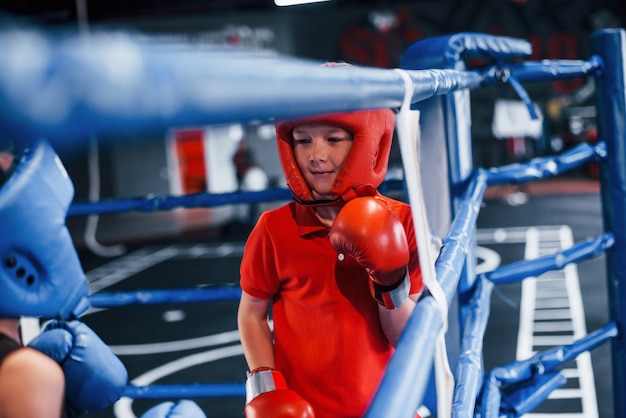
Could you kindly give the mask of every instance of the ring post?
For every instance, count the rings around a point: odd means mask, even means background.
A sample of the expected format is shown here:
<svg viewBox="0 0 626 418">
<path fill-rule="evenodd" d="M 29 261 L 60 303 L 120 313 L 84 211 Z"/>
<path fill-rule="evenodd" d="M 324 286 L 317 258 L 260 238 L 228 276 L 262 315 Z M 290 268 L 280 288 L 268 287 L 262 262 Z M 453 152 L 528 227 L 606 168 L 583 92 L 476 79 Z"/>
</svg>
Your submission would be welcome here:
<svg viewBox="0 0 626 418">
<path fill-rule="evenodd" d="M 626 32 L 621 29 L 610 29 L 594 32 L 592 36 L 592 51 L 600 57 L 604 64 L 601 72 L 596 73 L 597 121 L 599 136 L 607 143 L 607 158 L 601 169 L 601 195 L 603 211 L 604 229 L 615 234 L 615 248 L 606 254 L 609 309 L 610 316 L 618 325 L 619 334 L 611 343 L 612 353 L 614 416 L 618 418 L 626 418 L 626 343 L 623 332 L 626 321 L 626 249 L 626 99 L 624 72 L 626 68 Z"/>
</svg>

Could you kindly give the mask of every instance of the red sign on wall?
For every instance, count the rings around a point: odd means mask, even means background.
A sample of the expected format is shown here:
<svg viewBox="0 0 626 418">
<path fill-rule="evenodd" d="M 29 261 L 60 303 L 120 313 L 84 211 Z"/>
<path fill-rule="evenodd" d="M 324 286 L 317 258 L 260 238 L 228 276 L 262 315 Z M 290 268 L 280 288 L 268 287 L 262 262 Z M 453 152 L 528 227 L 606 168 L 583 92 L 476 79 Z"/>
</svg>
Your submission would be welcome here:
<svg viewBox="0 0 626 418">
<path fill-rule="evenodd" d="M 203 192 L 207 191 L 207 168 L 204 149 L 204 131 L 200 128 L 195 128 L 176 131 L 174 136 L 175 142 L 176 153 L 181 181 L 183 194 L 190 194 Z"/>
</svg>

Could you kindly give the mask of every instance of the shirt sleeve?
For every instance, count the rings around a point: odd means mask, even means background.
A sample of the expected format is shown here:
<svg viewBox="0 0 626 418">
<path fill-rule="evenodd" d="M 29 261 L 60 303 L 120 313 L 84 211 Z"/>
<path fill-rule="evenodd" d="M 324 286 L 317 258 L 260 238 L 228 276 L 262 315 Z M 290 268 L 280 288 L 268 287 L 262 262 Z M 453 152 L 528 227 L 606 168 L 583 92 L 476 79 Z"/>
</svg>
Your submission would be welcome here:
<svg viewBox="0 0 626 418">
<path fill-rule="evenodd" d="M 240 287 L 247 293 L 254 297 L 265 299 L 271 299 L 279 290 L 280 284 L 276 270 L 275 259 L 275 252 L 268 226 L 268 214 L 264 212 L 259 219 L 256 225 L 250 234 L 245 246 L 240 267 Z"/>
</svg>

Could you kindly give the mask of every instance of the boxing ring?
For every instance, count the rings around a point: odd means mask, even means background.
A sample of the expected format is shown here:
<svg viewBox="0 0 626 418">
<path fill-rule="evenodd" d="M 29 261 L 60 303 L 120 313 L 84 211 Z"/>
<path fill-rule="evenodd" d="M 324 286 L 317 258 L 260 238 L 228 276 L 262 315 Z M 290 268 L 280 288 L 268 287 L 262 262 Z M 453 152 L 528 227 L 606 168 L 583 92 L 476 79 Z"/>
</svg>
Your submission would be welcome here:
<svg viewBox="0 0 626 418">
<path fill-rule="evenodd" d="M 402 58 L 402 71 L 360 67 L 320 68 L 320 63 L 268 54 L 154 43 L 119 33 L 95 33 L 87 40 L 71 36 L 44 34 L 36 30 L 8 27 L 0 32 L 0 102 L 4 104 L 0 125 L 6 137 L 47 137 L 52 143 L 84 141 L 91 135 L 154 131 L 174 126 L 203 125 L 290 118 L 371 108 L 406 109 L 405 102 L 421 111 L 421 133 L 445 141 L 448 178 L 440 180 L 450 209 L 449 227 L 433 269 L 446 302 L 428 293 L 417 304 L 366 415 L 375 418 L 413 417 L 417 408 L 435 395 L 428 387 L 432 367 L 424 367 L 423 358 L 434 358 L 436 337 L 448 321 L 458 323 L 459 347 L 454 347 L 455 381 L 450 415 L 457 417 L 481 417 L 520 416 L 532 410 L 567 379 L 557 368 L 584 352 L 610 341 L 612 352 L 614 394 L 626 393 L 626 343 L 619 332 L 626 322 L 626 98 L 625 94 L 626 34 L 623 30 L 602 30 L 592 34 L 592 56 L 587 60 L 524 62 L 520 60 L 530 55 L 530 44 L 524 40 L 476 34 L 459 34 L 420 41 L 410 47 Z M 475 224 L 486 187 L 499 184 L 527 182 L 555 176 L 594 160 L 601 166 L 601 195 L 605 232 L 555 254 L 514 263 L 477 276 L 474 271 Z M 606 253 L 610 323 L 574 343 L 543 351 L 524 361 L 514 362 L 486 371 L 482 368 L 482 341 L 488 319 L 491 291 L 499 284 L 516 282 Z M 528 162 L 493 168 L 472 167 L 469 92 L 497 83 L 507 84 L 534 110 L 522 84 L 578 77 L 595 77 L 599 142 L 595 145 L 584 144 L 555 157 L 536 158 Z M 287 189 L 271 189 L 264 192 L 143 197 L 99 202 L 74 202 L 67 216 L 81 216 L 129 211 L 155 211 L 290 199 Z M 239 288 L 202 289 L 96 293 L 89 297 L 94 308 L 112 308 L 132 304 L 239 300 Z M 131 398 L 176 398 L 245 396 L 244 382 L 209 384 L 128 386 L 124 396 Z M 626 417 L 626 396 L 614 396 L 614 417 Z M 463 60 L 475 56 L 487 61 L 484 66 L 467 69 Z M 441 304 L 458 303 L 458 312 L 445 319 Z M 24 59 L 24 50 L 38 54 L 35 62 Z"/>
</svg>

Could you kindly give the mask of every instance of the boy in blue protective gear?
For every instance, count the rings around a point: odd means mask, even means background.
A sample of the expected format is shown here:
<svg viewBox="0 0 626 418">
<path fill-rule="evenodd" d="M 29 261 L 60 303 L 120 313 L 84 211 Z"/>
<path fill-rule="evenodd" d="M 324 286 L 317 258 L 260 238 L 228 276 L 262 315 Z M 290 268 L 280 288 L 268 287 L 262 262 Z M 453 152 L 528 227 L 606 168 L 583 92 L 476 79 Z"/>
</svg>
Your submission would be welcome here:
<svg viewBox="0 0 626 418">
<path fill-rule="evenodd" d="M 0 237 L 0 375 L 0 417 L 72 417 L 108 406 L 120 398 L 127 383 L 127 373 L 123 364 L 88 326 L 76 320 L 89 306 L 87 282 L 68 230 L 65 225 L 65 217 L 74 192 L 72 184 L 60 161 L 48 143 L 41 141 L 26 142 L 0 141 L 0 218 L 3 222 Z M 19 322 L 22 315 L 52 320 L 41 333 L 25 347 L 21 338 Z"/>
<path fill-rule="evenodd" d="M 60 160 L 50 145 L 44 141 L 21 142 L 0 140 L 0 218 L 2 225 L 0 236 L 0 351 L 0 417 L 7 418 L 42 417 L 49 418 L 70 418 L 109 407 L 121 397 L 127 385 L 128 377 L 126 369 L 119 359 L 93 330 L 77 319 L 89 308 L 88 285 L 70 235 L 65 223 L 66 214 L 74 193 L 73 186 Z M 176 403 L 166 402 L 156 405 L 145 413 L 141 418 L 206 418 L 203 412 L 193 401 L 183 400 Z M 22 341 L 19 321 L 22 316 L 50 319 L 41 333 L 25 346 Z"/>
</svg>

